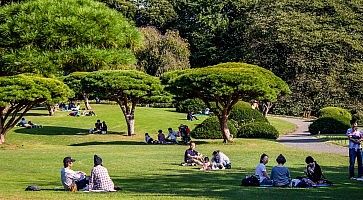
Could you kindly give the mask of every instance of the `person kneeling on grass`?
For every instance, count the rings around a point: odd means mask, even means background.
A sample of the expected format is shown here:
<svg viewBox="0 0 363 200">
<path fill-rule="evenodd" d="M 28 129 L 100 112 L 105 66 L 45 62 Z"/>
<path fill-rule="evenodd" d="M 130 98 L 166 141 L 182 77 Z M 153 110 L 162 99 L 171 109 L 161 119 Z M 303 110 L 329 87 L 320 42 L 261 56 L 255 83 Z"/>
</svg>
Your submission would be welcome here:
<svg viewBox="0 0 363 200">
<path fill-rule="evenodd" d="M 192 143 L 191 141 L 189 149 L 188 148 L 185 152 L 184 159 L 184 163 L 181 164 L 184 166 L 189 165 L 187 166 L 197 165 L 201 165 L 202 167 L 203 163 L 204 159 L 203 160 L 203 155 L 198 152 L 195 149 L 196 145 L 193 141 Z"/>
<path fill-rule="evenodd" d="M 289 185 L 290 183 L 290 173 L 287 167 L 286 167 L 283 165 L 287 162 L 286 161 L 285 157 L 281 154 L 276 158 L 276 162 L 279 164 L 271 169 L 271 178 L 273 181 L 273 186 L 280 187 L 285 187 Z"/>
<path fill-rule="evenodd" d="M 61 173 L 61 180 L 63 187 L 64 185 L 65 190 L 75 192 L 75 191 L 80 190 L 86 187 L 88 183 L 88 180 L 86 176 L 86 173 L 79 171 L 76 172 L 72 170 L 73 163 L 75 162 L 75 159 L 74 159 L 70 157 L 65 157 L 63 160 L 63 162 L 64 168 L 62 168 Z"/>
<path fill-rule="evenodd" d="M 111 191 L 115 191 L 115 187 L 113 182 L 110 177 L 108 173 L 108 171 L 102 164 L 102 158 L 96 155 L 94 155 L 94 166 L 91 172 L 89 180 L 89 191 L 96 190 Z"/>
</svg>

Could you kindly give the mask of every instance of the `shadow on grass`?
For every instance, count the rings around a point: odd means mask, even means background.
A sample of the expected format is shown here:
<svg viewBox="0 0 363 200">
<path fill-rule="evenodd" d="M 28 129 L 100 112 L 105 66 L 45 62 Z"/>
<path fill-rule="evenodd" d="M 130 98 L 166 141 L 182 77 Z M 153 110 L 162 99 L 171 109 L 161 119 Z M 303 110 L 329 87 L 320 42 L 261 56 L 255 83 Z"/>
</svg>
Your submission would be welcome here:
<svg viewBox="0 0 363 200">
<path fill-rule="evenodd" d="M 143 142 L 135 141 L 112 141 L 104 142 L 92 141 L 94 142 L 90 142 L 78 143 L 68 145 L 70 146 L 85 146 L 102 145 L 147 145 Z"/>
<path fill-rule="evenodd" d="M 361 190 L 363 183 L 347 179 L 347 167 L 323 167 L 325 174 L 329 180 L 333 181 L 334 186 L 330 187 L 305 189 L 295 188 L 272 188 L 250 187 L 241 187 L 240 182 L 243 177 L 250 174 L 240 172 L 236 170 L 212 171 L 205 172 L 195 169 L 175 170 L 170 172 L 173 174 L 153 174 L 137 177 L 120 178 L 120 177 L 113 178 L 116 185 L 121 185 L 127 191 L 134 192 L 141 196 L 178 196 L 179 198 L 188 197 L 198 197 L 224 199 L 299 199 L 302 197 L 306 199 L 345 199 L 347 194 L 354 196 L 353 198 L 361 198 Z M 302 175 L 303 168 L 294 168 L 290 170 L 294 177 Z M 247 171 L 252 171 L 252 168 Z"/>
<path fill-rule="evenodd" d="M 49 116 L 49 114 L 45 113 L 39 113 L 33 112 L 29 112 L 24 115 L 25 117 L 40 116 Z"/>
<path fill-rule="evenodd" d="M 74 128 L 70 127 L 50 126 L 43 126 L 43 128 L 35 128 L 29 129 L 25 128 L 21 128 L 14 130 L 14 132 L 23 134 L 40 135 L 51 135 L 49 136 L 56 135 L 87 135 L 89 130 L 87 129 Z"/>
<path fill-rule="evenodd" d="M 146 144 L 145 142 L 141 141 L 109 141 L 105 142 L 93 141 L 94 142 L 90 142 L 78 143 L 71 144 L 68 146 L 86 146 L 103 145 L 141 145 L 158 146 L 165 146 L 178 145 L 176 144 Z M 209 142 L 203 141 L 197 141 L 194 143 L 199 144 L 206 144 Z M 183 145 L 187 147 L 189 145 L 185 145 L 180 143 L 179 145 Z"/>
</svg>

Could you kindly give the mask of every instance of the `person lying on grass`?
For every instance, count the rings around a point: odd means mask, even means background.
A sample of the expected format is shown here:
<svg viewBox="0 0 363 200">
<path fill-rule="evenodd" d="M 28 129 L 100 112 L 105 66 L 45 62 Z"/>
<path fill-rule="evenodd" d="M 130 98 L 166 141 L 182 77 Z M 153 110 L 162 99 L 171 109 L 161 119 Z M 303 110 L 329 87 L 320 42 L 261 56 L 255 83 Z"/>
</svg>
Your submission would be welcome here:
<svg viewBox="0 0 363 200">
<path fill-rule="evenodd" d="M 62 168 L 61 173 L 61 180 L 62 184 L 67 191 L 75 191 L 80 190 L 86 187 L 88 183 L 88 180 L 86 176 L 86 173 L 80 171 L 76 171 L 78 172 L 72 170 L 73 164 L 75 161 L 76 160 L 70 157 L 65 157 L 63 160 L 63 162 L 64 168 Z"/>
<path fill-rule="evenodd" d="M 290 173 L 287 167 L 283 166 L 286 162 L 286 158 L 281 154 L 276 158 L 276 162 L 279 164 L 271 169 L 271 178 L 273 181 L 273 186 L 280 187 L 284 187 L 289 186 L 290 182 Z"/>
<path fill-rule="evenodd" d="M 96 190 L 111 191 L 115 191 L 115 187 L 113 182 L 110 177 L 108 173 L 108 171 L 102 164 L 102 158 L 96 155 L 94 155 L 94 166 L 91 172 L 89 180 L 89 188 L 88 186 L 89 191 Z"/>
<path fill-rule="evenodd" d="M 190 166 L 195 165 L 193 166 L 198 165 L 202 166 L 203 164 L 204 158 L 203 160 L 203 155 L 198 152 L 195 150 L 196 144 L 193 142 L 191 142 L 188 149 L 185 152 L 184 159 L 184 163 L 182 163 L 183 166 L 187 165 Z"/>
</svg>

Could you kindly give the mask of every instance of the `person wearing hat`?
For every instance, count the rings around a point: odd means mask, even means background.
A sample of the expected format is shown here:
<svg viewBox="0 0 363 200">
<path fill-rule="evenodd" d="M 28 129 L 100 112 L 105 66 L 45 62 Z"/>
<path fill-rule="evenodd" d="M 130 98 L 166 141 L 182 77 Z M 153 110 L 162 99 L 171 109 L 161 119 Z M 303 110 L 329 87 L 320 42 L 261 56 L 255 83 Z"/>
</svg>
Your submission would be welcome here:
<svg viewBox="0 0 363 200">
<path fill-rule="evenodd" d="M 73 164 L 75 161 L 76 160 L 70 157 L 65 157 L 63 160 L 63 162 L 64 168 L 62 168 L 61 173 L 61 180 L 62 184 L 66 190 L 73 191 L 79 190 L 85 188 L 88 183 L 88 181 L 86 177 L 86 173 L 80 171 L 76 171 L 78 172 L 72 170 Z"/>
<path fill-rule="evenodd" d="M 115 187 L 113 182 L 110 177 L 108 173 L 108 171 L 102 164 L 102 158 L 96 155 L 94 155 L 94 166 L 91 172 L 89 180 L 89 190 L 96 190 L 111 191 L 115 191 Z"/>
</svg>

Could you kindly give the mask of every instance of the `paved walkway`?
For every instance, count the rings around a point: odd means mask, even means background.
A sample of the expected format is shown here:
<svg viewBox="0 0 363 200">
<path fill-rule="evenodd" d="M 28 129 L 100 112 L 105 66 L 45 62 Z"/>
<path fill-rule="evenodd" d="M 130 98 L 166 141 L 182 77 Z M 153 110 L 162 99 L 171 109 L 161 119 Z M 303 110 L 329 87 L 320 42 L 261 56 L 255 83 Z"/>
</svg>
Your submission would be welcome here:
<svg viewBox="0 0 363 200">
<path fill-rule="evenodd" d="M 277 141 L 285 145 L 296 148 L 300 148 L 305 150 L 326 153 L 332 153 L 347 156 L 348 154 L 348 148 L 335 145 L 327 143 L 318 139 L 318 138 L 311 136 L 309 132 L 308 131 L 308 127 L 311 122 L 308 122 L 302 119 L 294 118 L 276 117 L 287 121 L 288 121 L 297 125 L 298 129 L 294 132 L 280 137 Z"/>
</svg>

